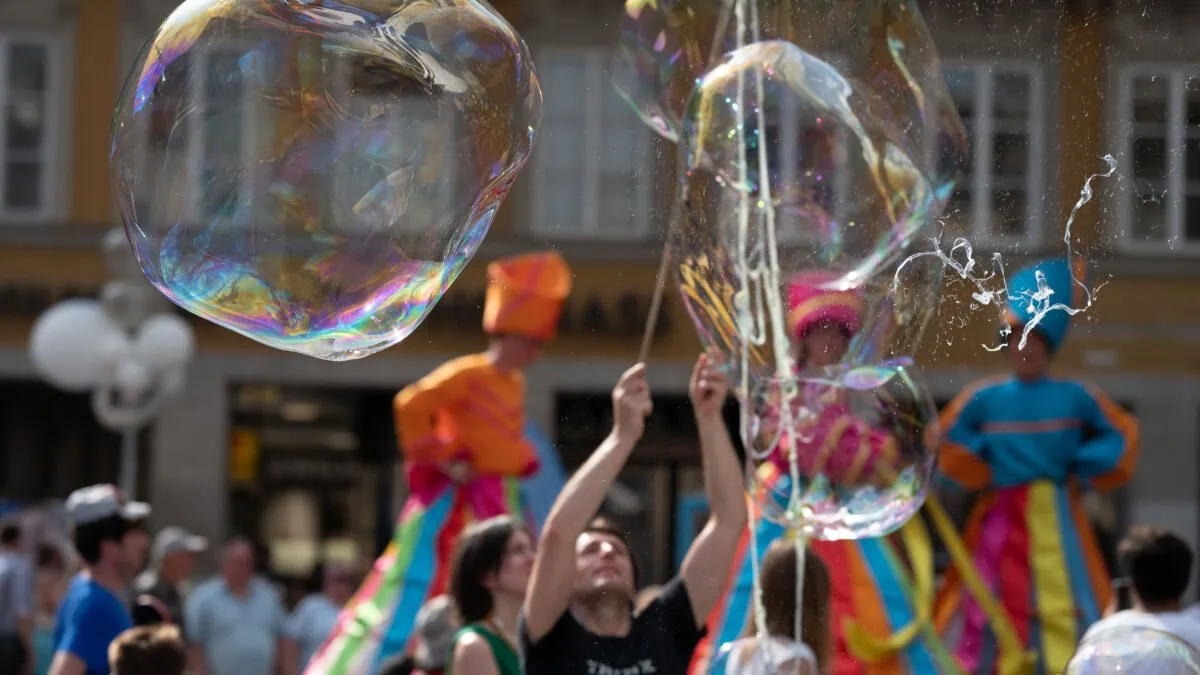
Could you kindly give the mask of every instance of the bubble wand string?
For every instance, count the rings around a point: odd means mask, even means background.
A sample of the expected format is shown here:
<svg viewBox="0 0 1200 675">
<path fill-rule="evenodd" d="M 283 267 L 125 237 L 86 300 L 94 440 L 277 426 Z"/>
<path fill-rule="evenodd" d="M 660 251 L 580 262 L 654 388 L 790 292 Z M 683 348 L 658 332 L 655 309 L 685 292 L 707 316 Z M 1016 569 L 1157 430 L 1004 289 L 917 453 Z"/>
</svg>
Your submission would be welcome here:
<svg viewBox="0 0 1200 675">
<path fill-rule="evenodd" d="M 655 287 L 652 297 L 637 362 L 645 363 L 649 356 L 650 350 L 656 330 L 666 285 L 666 276 L 668 272 L 671 258 L 669 246 L 664 246 L 655 282 Z M 717 25 L 709 52 L 708 64 L 715 62 L 720 55 L 721 36 L 725 33 L 732 13 L 733 4 L 742 0 L 726 0 L 722 5 L 722 10 L 718 17 Z"/>
</svg>

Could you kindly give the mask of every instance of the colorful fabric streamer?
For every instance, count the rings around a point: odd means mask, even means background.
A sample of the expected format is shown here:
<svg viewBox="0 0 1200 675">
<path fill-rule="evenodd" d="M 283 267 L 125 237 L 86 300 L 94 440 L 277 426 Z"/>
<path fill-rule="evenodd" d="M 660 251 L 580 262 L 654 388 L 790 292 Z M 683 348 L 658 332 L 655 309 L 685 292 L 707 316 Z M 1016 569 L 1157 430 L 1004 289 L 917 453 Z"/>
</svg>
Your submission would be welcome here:
<svg viewBox="0 0 1200 675">
<path fill-rule="evenodd" d="M 512 478 L 483 477 L 467 485 L 457 486 L 439 472 L 423 467 L 412 467 L 409 472 L 411 494 L 398 520 L 393 539 L 356 594 L 340 614 L 336 628 L 306 669 L 306 675 L 368 675 L 377 672 L 382 661 L 407 649 L 413 630 L 413 621 L 422 604 L 446 591 L 451 557 L 459 534 L 471 522 L 505 514 L 522 514 L 519 480 Z"/>
<path fill-rule="evenodd" d="M 885 538 L 833 542 L 811 541 L 810 548 L 822 557 L 830 571 L 833 593 L 831 618 L 836 640 L 831 675 L 900 675 L 904 673 L 956 673 L 951 656 L 933 631 L 930 604 L 932 597 L 932 556 L 928 536 L 921 521 L 915 517 L 906 528 L 904 539 L 911 549 L 908 557 L 930 568 L 925 578 L 914 580 L 892 542 Z M 709 633 L 693 659 L 691 672 L 698 675 L 718 648 L 745 635 L 752 615 L 754 573 L 750 545 L 753 540 L 759 561 L 773 541 L 787 533 L 784 527 L 757 517 L 753 537 L 748 529 L 742 537 L 729 583 L 708 624 Z M 790 477 L 769 462 L 760 468 L 760 489 L 770 489 L 774 494 L 785 495 Z M 914 596 L 927 598 L 924 609 L 914 604 Z"/>
<path fill-rule="evenodd" d="M 1099 618 L 1109 596 L 1109 577 L 1080 500 L 1083 488 L 1110 489 L 1132 477 L 1139 449 L 1137 422 L 1102 393 L 1077 382 L 1047 378 L 1032 382 L 996 377 L 967 388 L 943 413 L 942 428 L 946 430 L 939 462 L 945 481 L 985 493 L 972 512 L 964 537 L 981 584 L 998 596 L 1022 646 L 1036 652 L 1036 673 L 1061 673 L 1087 627 Z M 937 602 L 937 625 L 956 638 L 956 654 L 971 673 L 1005 673 L 997 648 L 1009 639 L 996 633 L 983 605 L 962 594 L 966 580 L 951 572 Z"/>
</svg>

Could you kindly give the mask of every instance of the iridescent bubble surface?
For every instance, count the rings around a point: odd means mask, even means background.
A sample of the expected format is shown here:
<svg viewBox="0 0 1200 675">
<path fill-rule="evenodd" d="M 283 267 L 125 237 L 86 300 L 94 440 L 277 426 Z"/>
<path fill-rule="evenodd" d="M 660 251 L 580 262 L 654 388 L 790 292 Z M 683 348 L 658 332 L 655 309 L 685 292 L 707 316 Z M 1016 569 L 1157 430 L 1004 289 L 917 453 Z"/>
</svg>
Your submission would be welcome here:
<svg viewBox="0 0 1200 675">
<path fill-rule="evenodd" d="M 885 536 L 902 526 L 923 504 L 936 464 L 936 448 L 927 442 L 936 438 L 937 410 L 917 368 L 907 359 L 870 366 L 837 366 L 802 371 L 793 378 L 761 379 L 752 397 L 757 425 L 753 454 L 771 463 L 777 477 L 761 476 L 752 493 L 760 515 L 810 537 L 827 540 Z"/>
<path fill-rule="evenodd" d="M 750 2 L 723 0 L 626 0 L 621 37 L 614 65 L 614 84 L 651 127 L 668 139 L 675 140 L 681 135 L 687 102 L 695 83 L 726 54 L 755 41 L 784 40 L 828 63 L 861 90 L 870 90 L 883 103 L 887 118 L 901 125 L 900 146 L 913 158 L 939 195 L 947 192 L 962 170 L 967 148 L 964 128 L 946 87 L 938 54 L 915 0 L 754 0 Z M 744 21 L 737 21 L 734 7 L 741 4 Z"/>
<path fill-rule="evenodd" d="M 1117 625 L 1110 628 L 1092 633 L 1081 643 L 1066 669 L 1066 675 L 1113 675 L 1143 673 L 1152 673 L 1156 675 L 1200 675 L 1200 653 L 1185 641 L 1169 633 L 1148 628 L 1134 627 L 1127 625 Z"/>
<path fill-rule="evenodd" d="M 477 250 L 510 186 L 530 155 L 541 114 L 541 91 L 528 50 L 513 28 L 493 8 L 478 0 L 187 0 L 168 17 L 138 59 L 121 96 L 114 123 L 111 167 L 117 203 L 140 266 L 152 283 L 178 306 L 269 346 L 334 361 L 363 357 L 400 342 L 416 328 Z"/>
<path fill-rule="evenodd" d="M 912 241 L 923 233 L 936 214 L 937 200 L 915 161 L 898 145 L 896 125 L 881 121 L 877 98 L 860 90 L 825 63 L 787 42 L 754 43 L 734 52 L 701 79 L 689 105 L 680 151 L 685 173 L 681 176 L 675 217 L 668 241 L 685 304 L 705 345 L 725 353 L 734 364 L 745 347 L 751 378 L 777 374 L 779 352 L 789 347 L 772 338 L 772 322 L 786 319 L 770 312 L 770 300 L 783 297 L 787 283 L 796 273 L 816 269 L 826 274 L 828 289 L 862 292 L 873 309 L 865 314 L 868 325 L 849 362 L 864 365 L 881 359 L 912 354 L 936 304 L 942 270 L 930 260 L 903 268 L 898 290 L 889 282 Z"/>
</svg>

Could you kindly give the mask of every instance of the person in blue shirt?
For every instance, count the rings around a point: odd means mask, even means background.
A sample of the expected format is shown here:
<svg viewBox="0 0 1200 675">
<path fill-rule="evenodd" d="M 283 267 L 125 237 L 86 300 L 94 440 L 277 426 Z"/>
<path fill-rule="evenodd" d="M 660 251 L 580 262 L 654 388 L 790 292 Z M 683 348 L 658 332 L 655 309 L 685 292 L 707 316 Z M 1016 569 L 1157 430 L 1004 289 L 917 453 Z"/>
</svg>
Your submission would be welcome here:
<svg viewBox="0 0 1200 675">
<path fill-rule="evenodd" d="M 109 675 L 108 647 L 116 637 L 134 625 L 122 595 L 136 572 L 132 547 L 127 544 L 126 537 L 151 511 L 147 504 L 128 501 L 113 485 L 96 485 L 78 490 L 69 496 L 66 505 L 74 527 L 73 543 L 83 563 L 83 571 L 71 582 L 57 613 L 53 639 L 55 653 L 49 675 Z"/>
</svg>

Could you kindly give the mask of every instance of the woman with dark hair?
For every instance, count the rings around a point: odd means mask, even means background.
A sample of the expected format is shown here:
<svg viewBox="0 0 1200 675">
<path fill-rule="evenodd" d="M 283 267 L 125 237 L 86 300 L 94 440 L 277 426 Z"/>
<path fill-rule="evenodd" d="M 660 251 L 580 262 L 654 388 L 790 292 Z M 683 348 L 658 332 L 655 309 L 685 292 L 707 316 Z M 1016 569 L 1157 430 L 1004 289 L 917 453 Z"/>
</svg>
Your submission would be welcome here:
<svg viewBox="0 0 1200 675">
<path fill-rule="evenodd" d="M 761 563 L 762 605 L 767 636 L 756 636 L 753 621 L 747 628 L 747 636 L 731 644 L 714 664 L 714 672 L 730 675 L 816 675 L 828 673 L 834 646 L 833 634 L 829 625 L 831 588 L 829 572 L 821 558 L 810 551 L 804 557 L 803 582 L 798 578 L 796 542 L 788 538 L 780 538 L 771 544 Z M 795 635 L 798 586 L 802 586 L 801 611 L 801 637 Z"/>
<path fill-rule="evenodd" d="M 500 516 L 474 524 L 463 533 L 452 561 L 450 581 L 450 591 L 463 627 L 455 637 L 451 660 L 446 672 L 467 675 L 521 675 L 518 653 L 517 620 L 532 570 L 534 558 L 533 538 L 511 516 Z"/>
</svg>

